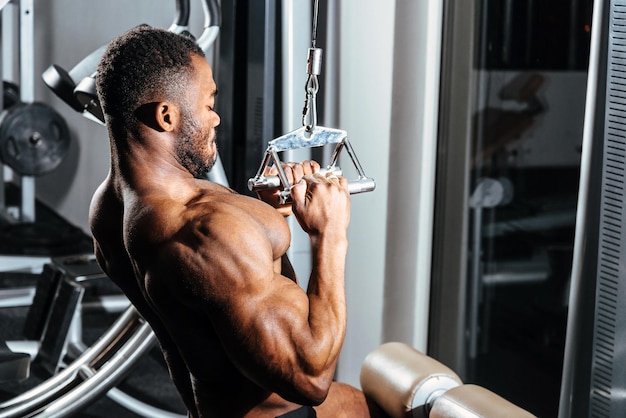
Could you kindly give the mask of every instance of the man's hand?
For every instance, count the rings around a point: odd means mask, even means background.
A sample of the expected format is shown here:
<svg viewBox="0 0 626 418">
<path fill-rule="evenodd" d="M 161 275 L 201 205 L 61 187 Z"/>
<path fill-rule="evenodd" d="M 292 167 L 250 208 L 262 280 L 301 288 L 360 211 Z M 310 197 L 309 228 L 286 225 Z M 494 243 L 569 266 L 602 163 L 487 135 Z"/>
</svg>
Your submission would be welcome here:
<svg viewBox="0 0 626 418">
<path fill-rule="evenodd" d="M 329 235 L 338 237 L 345 237 L 350 218 L 350 195 L 348 191 L 348 183 L 347 179 L 329 172 L 324 175 L 319 173 L 305 176 L 293 187 L 291 193 L 293 201 L 292 210 L 303 230 L 311 236 Z"/>
<path fill-rule="evenodd" d="M 316 161 L 310 160 L 306 160 L 300 163 L 290 162 L 286 163 L 282 163 L 282 167 L 289 182 L 292 186 L 300 181 L 305 175 L 311 175 L 320 171 L 320 166 Z M 272 189 L 257 192 L 259 199 L 269 204 L 277 209 L 285 217 L 292 214 L 292 207 L 291 203 L 285 204 L 281 203 L 279 193 L 281 189 Z M 279 174 L 276 166 L 266 167 L 264 174 L 264 176 L 275 176 Z"/>
</svg>

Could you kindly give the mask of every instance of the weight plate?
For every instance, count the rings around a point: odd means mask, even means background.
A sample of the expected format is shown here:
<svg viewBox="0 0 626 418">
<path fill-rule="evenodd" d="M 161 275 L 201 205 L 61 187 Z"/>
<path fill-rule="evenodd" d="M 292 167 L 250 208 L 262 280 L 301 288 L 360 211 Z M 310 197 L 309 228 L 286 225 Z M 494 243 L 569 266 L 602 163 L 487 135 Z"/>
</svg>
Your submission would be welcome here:
<svg viewBox="0 0 626 418">
<path fill-rule="evenodd" d="M 0 117 L 0 159 L 17 173 L 28 176 L 38 176 L 54 170 L 61 162 L 69 149 L 70 141 L 70 133 L 66 122 L 60 114 L 51 107 L 44 103 L 36 102 L 27 104 L 19 103 L 4 111 Z"/>
</svg>

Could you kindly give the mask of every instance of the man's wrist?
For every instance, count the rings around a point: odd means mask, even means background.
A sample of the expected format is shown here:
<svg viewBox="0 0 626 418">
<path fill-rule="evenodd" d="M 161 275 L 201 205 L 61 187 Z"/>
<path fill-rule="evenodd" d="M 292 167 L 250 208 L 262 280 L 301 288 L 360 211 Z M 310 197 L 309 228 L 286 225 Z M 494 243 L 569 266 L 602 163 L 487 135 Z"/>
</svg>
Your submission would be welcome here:
<svg viewBox="0 0 626 418">
<path fill-rule="evenodd" d="M 347 249 L 348 243 L 347 234 L 343 231 L 329 231 L 322 233 L 310 234 L 310 238 L 312 246 L 315 247 L 330 243 L 338 248 L 343 248 Z"/>
</svg>

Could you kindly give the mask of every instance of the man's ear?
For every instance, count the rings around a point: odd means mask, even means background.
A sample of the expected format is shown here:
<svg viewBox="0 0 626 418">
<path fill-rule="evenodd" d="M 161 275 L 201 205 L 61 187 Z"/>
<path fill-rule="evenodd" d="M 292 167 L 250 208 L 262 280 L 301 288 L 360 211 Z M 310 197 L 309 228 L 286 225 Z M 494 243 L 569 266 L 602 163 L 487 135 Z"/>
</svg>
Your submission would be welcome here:
<svg viewBox="0 0 626 418">
<path fill-rule="evenodd" d="M 170 102 L 159 102 L 156 106 L 154 115 L 157 126 L 163 131 L 167 132 L 171 132 L 175 130 L 179 123 L 180 119 L 180 114 L 179 110 L 177 106 Z"/>
<path fill-rule="evenodd" d="M 142 123 L 159 132 L 170 132 L 174 130 L 179 121 L 180 113 L 178 107 L 170 102 L 151 102 L 143 105 L 138 108 L 135 113 L 137 117 Z"/>
</svg>

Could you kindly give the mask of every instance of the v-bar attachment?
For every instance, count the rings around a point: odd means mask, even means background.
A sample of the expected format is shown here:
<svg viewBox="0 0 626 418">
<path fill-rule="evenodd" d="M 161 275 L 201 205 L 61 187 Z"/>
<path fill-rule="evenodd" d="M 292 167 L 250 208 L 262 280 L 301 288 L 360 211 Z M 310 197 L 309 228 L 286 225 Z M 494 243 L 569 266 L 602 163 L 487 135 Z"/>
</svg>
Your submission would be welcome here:
<svg viewBox="0 0 626 418">
<path fill-rule="evenodd" d="M 282 167 L 278 152 L 304 148 L 318 147 L 335 144 L 335 148 L 332 155 L 330 164 L 326 167 L 326 171 L 342 172 L 336 165 L 340 154 L 344 148 L 348 153 L 358 174 L 358 179 L 349 181 L 348 188 L 350 194 L 354 194 L 373 191 L 375 187 L 374 179 L 366 176 L 351 145 L 348 140 L 347 131 L 319 126 L 314 126 L 311 131 L 309 127 L 304 126 L 269 142 L 264 157 L 255 177 L 248 180 L 248 187 L 250 191 L 259 191 L 280 188 L 280 198 L 282 203 L 288 202 L 290 198 L 290 191 L 293 185 L 290 184 Z M 264 176 L 265 170 L 273 160 L 279 176 Z"/>
</svg>

